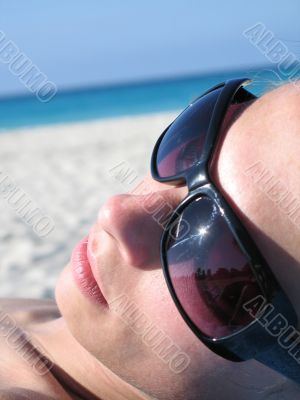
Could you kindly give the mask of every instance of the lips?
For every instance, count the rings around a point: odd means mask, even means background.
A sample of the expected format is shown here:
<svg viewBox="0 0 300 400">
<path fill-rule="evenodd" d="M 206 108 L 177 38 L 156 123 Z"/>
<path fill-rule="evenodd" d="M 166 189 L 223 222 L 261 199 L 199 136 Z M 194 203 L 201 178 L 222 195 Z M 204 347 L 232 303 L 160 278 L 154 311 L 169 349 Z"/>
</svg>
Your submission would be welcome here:
<svg viewBox="0 0 300 400">
<path fill-rule="evenodd" d="M 87 252 L 88 246 L 88 238 L 84 238 L 74 249 L 72 253 L 71 259 L 72 271 L 75 282 L 81 293 L 87 298 L 94 303 L 105 305 L 107 306 L 107 302 L 96 281 L 92 271 Z"/>
</svg>

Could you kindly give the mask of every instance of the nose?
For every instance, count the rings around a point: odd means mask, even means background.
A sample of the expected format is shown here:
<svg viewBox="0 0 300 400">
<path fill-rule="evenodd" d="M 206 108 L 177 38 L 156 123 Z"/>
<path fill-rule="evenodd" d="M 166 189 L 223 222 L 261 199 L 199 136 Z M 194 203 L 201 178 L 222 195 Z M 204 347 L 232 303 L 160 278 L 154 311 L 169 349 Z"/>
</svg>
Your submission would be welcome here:
<svg viewBox="0 0 300 400">
<path fill-rule="evenodd" d="M 176 205 L 175 197 L 171 195 L 172 189 L 152 193 L 145 195 L 123 194 L 114 196 L 108 199 L 99 211 L 98 218 L 99 228 L 107 232 L 116 242 L 117 247 L 121 255 L 125 262 L 133 266 L 146 269 L 150 269 L 160 263 L 160 242 L 161 236 Z"/>
</svg>

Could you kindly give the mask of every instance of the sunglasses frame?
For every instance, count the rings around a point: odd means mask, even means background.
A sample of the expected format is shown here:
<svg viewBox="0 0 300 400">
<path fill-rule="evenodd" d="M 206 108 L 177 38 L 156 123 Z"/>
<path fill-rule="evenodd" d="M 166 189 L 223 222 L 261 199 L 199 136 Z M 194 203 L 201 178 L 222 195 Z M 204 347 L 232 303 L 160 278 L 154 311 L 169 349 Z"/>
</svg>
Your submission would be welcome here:
<svg viewBox="0 0 300 400">
<path fill-rule="evenodd" d="M 172 185 L 186 183 L 189 191 L 187 195 L 179 204 L 168 221 L 162 235 L 160 249 L 161 261 L 167 285 L 174 302 L 184 320 L 194 333 L 207 347 L 220 356 L 231 361 L 241 361 L 254 358 L 263 351 L 274 346 L 274 338 L 264 328 L 258 319 L 254 319 L 251 323 L 233 334 L 220 338 L 212 338 L 207 336 L 197 327 L 184 310 L 175 292 L 169 273 L 166 248 L 168 240 L 170 236 L 169 232 L 183 210 L 192 202 L 202 196 L 208 197 L 216 204 L 229 228 L 237 242 L 242 252 L 247 258 L 262 293 L 267 302 L 272 304 L 277 313 L 282 313 L 292 326 L 297 326 L 297 316 L 290 302 L 252 238 L 222 194 L 214 183 L 209 172 L 209 168 L 219 136 L 219 132 L 227 109 L 232 102 L 238 91 L 244 101 L 255 99 L 254 95 L 244 89 L 243 86 L 251 82 L 251 80 L 244 78 L 229 80 L 213 87 L 195 100 L 202 98 L 213 91 L 223 87 L 215 103 L 206 136 L 202 155 L 197 164 L 192 166 L 181 174 L 163 178 L 159 176 L 156 162 L 158 149 L 162 140 L 172 123 L 164 131 L 156 142 L 151 159 L 151 172 L 154 180 Z M 175 120 L 181 116 L 185 109 Z"/>
</svg>

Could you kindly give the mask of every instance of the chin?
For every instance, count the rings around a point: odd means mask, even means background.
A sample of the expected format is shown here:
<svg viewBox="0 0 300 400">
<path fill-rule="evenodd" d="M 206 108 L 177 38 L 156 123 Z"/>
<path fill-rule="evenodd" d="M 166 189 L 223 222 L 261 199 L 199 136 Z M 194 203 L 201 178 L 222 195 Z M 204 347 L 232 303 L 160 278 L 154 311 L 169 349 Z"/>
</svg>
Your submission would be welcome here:
<svg viewBox="0 0 300 400">
<path fill-rule="evenodd" d="M 103 326 L 104 327 L 107 322 L 107 313 L 103 310 L 101 306 L 92 303 L 89 299 L 85 298 L 79 290 L 74 280 L 70 263 L 62 271 L 58 279 L 55 290 L 55 299 L 60 312 L 69 330 L 74 338 L 85 348 L 89 351 L 93 352 L 94 342 L 96 336 L 100 334 L 98 326 Z"/>
<path fill-rule="evenodd" d="M 55 292 L 55 299 L 60 312 L 62 316 L 66 322 L 69 328 L 72 332 L 82 325 L 82 320 L 87 318 L 88 312 L 89 311 L 85 308 L 89 305 L 85 304 L 85 300 L 79 291 L 75 283 L 72 275 L 71 264 L 67 264 L 60 274 L 56 285 Z"/>
<path fill-rule="evenodd" d="M 79 299 L 78 298 L 80 294 L 77 289 L 74 283 L 72 276 L 71 270 L 71 266 L 69 263 L 62 271 L 59 276 L 55 289 L 55 299 L 60 312 L 62 316 L 68 324 L 73 319 L 72 315 L 74 315 L 78 312 L 78 308 L 80 309 Z"/>
</svg>

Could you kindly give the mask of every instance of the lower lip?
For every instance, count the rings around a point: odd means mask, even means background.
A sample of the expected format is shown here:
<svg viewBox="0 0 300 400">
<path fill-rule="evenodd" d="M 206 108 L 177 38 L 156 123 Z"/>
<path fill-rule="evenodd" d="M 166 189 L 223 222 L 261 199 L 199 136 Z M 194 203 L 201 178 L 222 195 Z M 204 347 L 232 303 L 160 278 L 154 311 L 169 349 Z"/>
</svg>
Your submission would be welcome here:
<svg viewBox="0 0 300 400">
<path fill-rule="evenodd" d="M 87 255 L 87 238 L 84 238 L 74 249 L 72 253 L 71 259 L 72 271 L 75 282 L 80 291 L 85 297 L 89 299 L 93 302 L 98 304 L 107 305 L 106 300 L 101 291 L 93 275 L 89 261 Z"/>
</svg>

